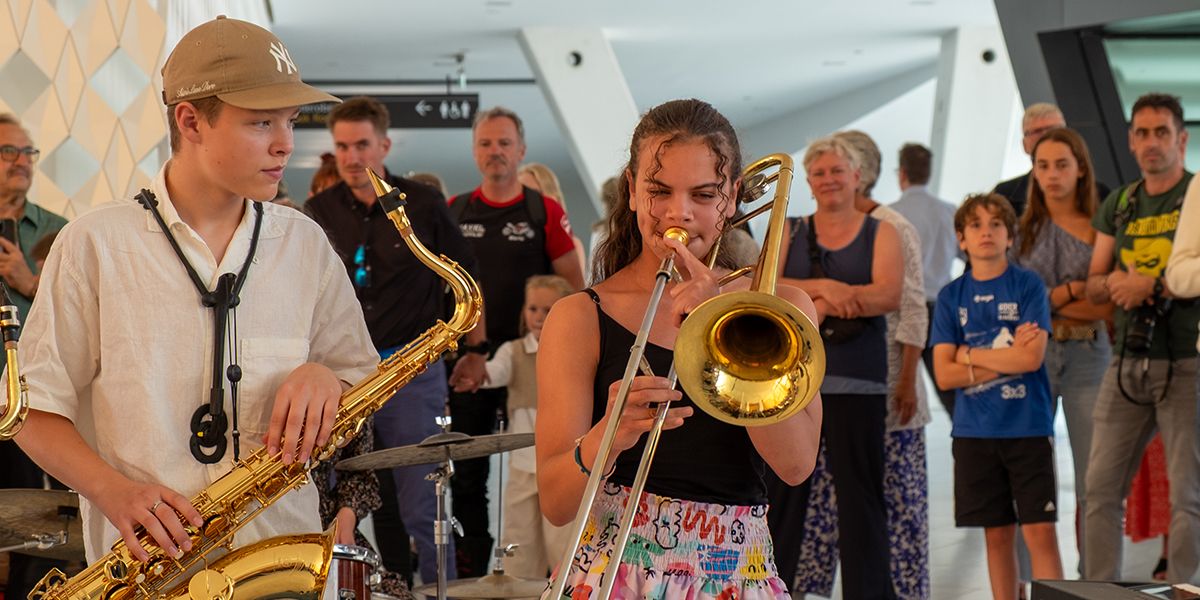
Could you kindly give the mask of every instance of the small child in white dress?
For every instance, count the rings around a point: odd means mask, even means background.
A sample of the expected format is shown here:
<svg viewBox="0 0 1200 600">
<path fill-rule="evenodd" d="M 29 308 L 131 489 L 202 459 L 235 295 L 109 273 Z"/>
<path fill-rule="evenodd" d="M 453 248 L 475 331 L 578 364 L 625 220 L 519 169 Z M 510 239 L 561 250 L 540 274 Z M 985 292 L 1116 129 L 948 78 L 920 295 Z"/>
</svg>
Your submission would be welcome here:
<svg viewBox="0 0 1200 600">
<path fill-rule="evenodd" d="M 522 315 L 522 328 L 526 333 L 523 337 L 503 343 L 486 365 L 487 381 L 482 388 L 508 387 L 507 412 L 510 433 L 534 433 L 537 409 L 536 356 L 542 326 L 553 304 L 574 291 L 568 281 L 556 275 L 536 275 L 527 280 Z M 504 560 L 506 574 L 531 579 L 544 579 L 561 556 L 570 534 L 568 527 L 556 527 L 544 518 L 540 509 L 537 485 L 535 449 L 529 446 L 509 453 L 509 478 L 505 488 L 502 545 L 517 544 L 518 548 L 512 557 Z"/>
</svg>

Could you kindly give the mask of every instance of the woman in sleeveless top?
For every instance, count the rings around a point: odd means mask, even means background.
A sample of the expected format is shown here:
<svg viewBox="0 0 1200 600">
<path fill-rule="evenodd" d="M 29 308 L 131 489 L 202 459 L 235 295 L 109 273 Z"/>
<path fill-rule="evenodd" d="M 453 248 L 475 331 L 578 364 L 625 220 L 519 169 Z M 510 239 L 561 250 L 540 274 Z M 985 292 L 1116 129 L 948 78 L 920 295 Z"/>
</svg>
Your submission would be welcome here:
<svg viewBox="0 0 1200 600">
<path fill-rule="evenodd" d="M 565 598 L 590 599 L 604 577 L 616 577 L 615 598 L 790 598 L 774 567 L 771 539 L 766 524 L 766 490 L 762 475 L 768 468 L 790 483 L 801 483 L 812 470 L 821 418 L 819 397 L 800 414 L 774 425 L 746 428 L 726 424 L 693 407 L 689 399 L 665 384 L 679 327 L 685 314 L 720 292 L 749 287 L 744 278 L 719 290 L 715 284 L 726 268 L 709 269 L 701 262 L 735 211 L 740 179 L 740 147 L 730 123 L 709 104 L 693 99 L 660 104 L 645 115 L 634 132 L 628 164 L 621 179 L 620 200 L 610 216 L 610 233 L 597 253 L 596 287 L 558 302 L 545 323 L 538 360 L 537 476 L 543 511 L 551 522 L 561 525 L 574 519 L 590 469 L 610 474 L 589 515 L 583 538 L 568 569 Z M 608 464 L 596 464 L 597 454 L 635 333 L 645 313 L 659 265 L 672 252 L 684 281 L 669 283 L 650 329 L 646 357 L 655 375 L 635 377 Z M 651 424 L 656 402 L 673 401 L 622 563 L 615 568 L 607 563 L 616 526 Z M 815 319 L 813 303 L 798 289 L 783 286 L 776 292 Z M 691 236 L 687 246 L 661 237 L 668 227 L 683 227 Z"/>
<path fill-rule="evenodd" d="M 1062 128 L 1045 133 L 1033 147 L 1033 177 L 1028 193 L 1027 207 L 1022 217 L 1016 242 L 1013 247 L 1014 262 L 1037 273 L 1047 288 L 1052 315 L 1052 334 L 1047 346 L 1045 364 L 1050 381 L 1052 398 L 1061 398 L 1072 454 L 1077 505 L 1075 531 L 1082 575 L 1084 551 L 1080 521 L 1085 510 L 1087 464 L 1092 441 L 1092 418 L 1100 384 L 1111 357 L 1106 321 L 1112 318 L 1113 304 L 1095 305 L 1087 300 L 1084 292 L 1095 236 L 1091 221 L 1099 201 L 1089 152 L 1082 138 L 1073 130 Z"/>
<path fill-rule="evenodd" d="M 896 598 L 890 572 L 889 542 L 883 486 L 887 380 L 886 314 L 899 308 L 904 272 L 899 236 L 892 226 L 856 210 L 854 202 L 860 179 L 860 156 L 847 142 L 834 136 L 810 143 L 803 164 L 818 207 L 812 218 L 795 220 L 782 273 L 785 282 L 800 286 L 813 297 L 820 316 L 828 367 L 822 390 L 826 411 L 822 429 L 823 448 L 833 485 L 811 500 L 814 510 L 809 510 L 810 483 L 796 488 L 779 481 L 771 483 L 771 532 L 777 540 L 776 559 L 785 582 L 790 583 L 802 554 L 830 550 L 821 538 L 836 540 L 841 562 L 844 598 Z M 827 513 L 817 507 L 836 503 L 836 527 Z"/>
</svg>

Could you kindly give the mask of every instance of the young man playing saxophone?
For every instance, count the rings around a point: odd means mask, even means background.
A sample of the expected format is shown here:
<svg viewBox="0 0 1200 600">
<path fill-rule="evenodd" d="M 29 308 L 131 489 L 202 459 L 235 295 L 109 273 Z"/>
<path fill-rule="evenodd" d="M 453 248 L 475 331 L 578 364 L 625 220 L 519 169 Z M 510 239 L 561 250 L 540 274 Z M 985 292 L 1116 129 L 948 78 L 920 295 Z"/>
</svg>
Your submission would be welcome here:
<svg viewBox="0 0 1200 600">
<path fill-rule="evenodd" d="M 232 468 L 235 461 L 264 445 L 284 463 L 303 462 L 328 438 L 344 387 L 372 373 L 378 361 L 353 290 L 322 230 L 300 212 L 270 203 L 293 148 L 293 124 L 301 105 L 336 99 L 304 84 L 285 47 L 272 33 L 250 23 L 219 17 L 184 35 L 163 68 L 164 100 L 168 108 L 173 156 L 138 202 L 116 202 L 88 212 L 62 231 L 47 261 L 38 302 L 29 316 L 20 356 L 30 387 L 31 416 L 16 441 L 46 470 L 81 493 L 87 558 L 94 562 L 121 536 L 138 560 L 149 559 L 133 533 L 142 526 L 169 555 L 178 556 L 192 548 L 183 525 L 200 525 L 200 516 L 188 499 Z M 238 545 L 275 535 L 320 531 L 316 489 L 309 484 L 277 501 L 238 533 Z"/>
</svg>

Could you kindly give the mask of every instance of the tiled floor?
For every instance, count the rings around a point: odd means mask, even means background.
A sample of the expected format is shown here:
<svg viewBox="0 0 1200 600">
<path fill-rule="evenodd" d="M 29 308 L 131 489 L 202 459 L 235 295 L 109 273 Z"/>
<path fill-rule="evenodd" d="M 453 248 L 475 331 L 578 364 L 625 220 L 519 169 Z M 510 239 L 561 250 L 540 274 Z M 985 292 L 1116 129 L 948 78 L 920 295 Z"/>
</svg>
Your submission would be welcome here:
<svg viewBox="0 0 1200 600">
<path fill-rule="evenodd" d="M 951 444 L 949 419 L 934 395 L 930 395 L 933 421 L 926 429 L 930 496 L 930 568 L 932 599 L 991 600 L 987 571 L 983 529 L 957 529 L 954 524 Z M 1065 576 L 1076 580 L 1078 559 L 1074 533 L 1075 501 L 1073 467 L 1069 451 L 1065 423 L 1060 412 L 1056 427 L 1055 447 L 1065 449 L 1056 453 L 1058 471 L 1060 518 L 1057 529 Z M 1148 580 L 1161 550 L 1161 541 L 1155 540 L 1134 544 L 1125 539 L 1124 580 Z M 841 598 L 840 586 L 835 586 L 833 598 Z"/>
</svg>

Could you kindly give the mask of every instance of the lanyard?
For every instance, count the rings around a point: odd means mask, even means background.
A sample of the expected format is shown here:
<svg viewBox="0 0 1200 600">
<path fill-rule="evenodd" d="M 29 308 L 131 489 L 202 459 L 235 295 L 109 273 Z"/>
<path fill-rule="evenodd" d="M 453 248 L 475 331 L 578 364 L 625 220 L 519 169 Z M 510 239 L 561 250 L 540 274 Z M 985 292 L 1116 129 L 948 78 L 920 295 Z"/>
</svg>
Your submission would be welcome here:
<svg viewBox="0 0 1200 600">
<path fill-rule="evenodd" d="M 200 406 L 193 414 L 190 425 L 191 429 L 190 448 L 193 456 L 199 463 L 212 464 L 222 460 L 227 448 L 226 432 L 230 426 L 224 411 L 224 382 L 227 378 L 231 385 L 231 404 L 233 416 L 233 430 L 234 460 L 238 461 L 240 452 L 238 418 L 238 387 L 242 374 L 237 358 L 236 307 L 240 301 L 239 293 L 245 282 L 249 268 L 257 249 L 263 217 L 263 208 L 260 202 L 253 202 L 256 218 L 248 253 L 238 274 L 226 273 L 220 276 L 214 289 L 208 291 L 194 268 L 187 259 L 157 208 L 158 203 L 153 193 L 144 188 L 136 197 L 137 201 L 153 215 L 186 270 L 200 297 L 203 306 L 213 309 L 214 326 L 212 380 L 208 402 Z M 231 358 L 230 364 L 225 368 L 225 344 L 228 344 Z M 227 327 L 231 322 L 233 331 L 226 340 Z"/>
</svg>

